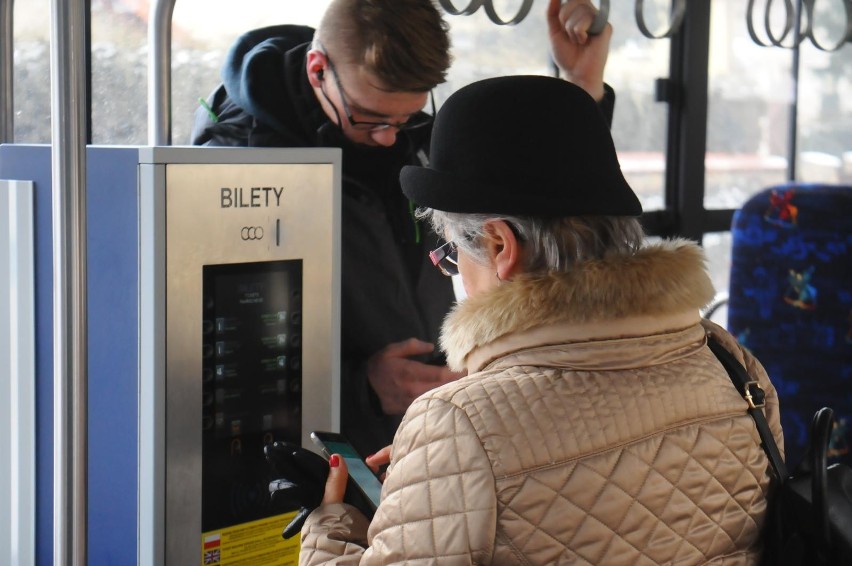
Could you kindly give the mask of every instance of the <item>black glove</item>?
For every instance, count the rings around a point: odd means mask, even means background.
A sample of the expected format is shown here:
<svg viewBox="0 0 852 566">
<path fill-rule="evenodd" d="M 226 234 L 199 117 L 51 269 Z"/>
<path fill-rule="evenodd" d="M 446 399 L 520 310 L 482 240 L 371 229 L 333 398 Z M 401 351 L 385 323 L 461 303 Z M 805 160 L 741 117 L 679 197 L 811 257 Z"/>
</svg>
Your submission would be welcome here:
<svg viewBox="0 0 852 566">
<path fill-rule="evenodd" d="M 274 472 L 281 478 L 270 482 L 269 489 L 272 503 L 285 505 L 290 509 L 299 508 L 299 514 L 283 529 L 282 536 L 289 539 L 300 531 L 307 517 L 322 501 L 329 469 L 327 461 L 319 455 L 294 444 L 276 441 L 264 447 L 264 453 Z"/>
<path fill-rule="evenodd" d="M 300 531 L 308 515 L 322 502 L 329 470 L 329 464 L 324 458 L 313 452 L 291 443 L 277 441 L 264 446 L 264 452 L 274 471 L 280 478 L 270 482 L 269 489 L 272 502 L 276 505 L 286 505 L 288 509 L 299 509 L 298 515 L 283 529 L 282 536 L 288 539 Z M 344 497 L 345 502 L 359 509 L 371 521 L 375 511 L 369 500 L 356 486 L 353 480 L 349 477 Z"/>
</svg>

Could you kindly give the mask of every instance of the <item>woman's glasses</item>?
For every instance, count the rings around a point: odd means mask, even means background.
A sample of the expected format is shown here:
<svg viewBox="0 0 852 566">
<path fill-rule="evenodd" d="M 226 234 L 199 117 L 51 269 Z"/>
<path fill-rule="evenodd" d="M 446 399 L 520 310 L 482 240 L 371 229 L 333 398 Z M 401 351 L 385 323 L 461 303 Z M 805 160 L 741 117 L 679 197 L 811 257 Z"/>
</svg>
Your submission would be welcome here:
<svg viewBox="0 0 852 566">
<path fill-rule="evenodd" d="M 458 275 L 459 271 L 458 268 L 457 247 L 453 241 L 449 241 L 438 248 L 430 252 L 429 256 L 432 262 L 444 275 L 449 276 Z"/>
</svg>

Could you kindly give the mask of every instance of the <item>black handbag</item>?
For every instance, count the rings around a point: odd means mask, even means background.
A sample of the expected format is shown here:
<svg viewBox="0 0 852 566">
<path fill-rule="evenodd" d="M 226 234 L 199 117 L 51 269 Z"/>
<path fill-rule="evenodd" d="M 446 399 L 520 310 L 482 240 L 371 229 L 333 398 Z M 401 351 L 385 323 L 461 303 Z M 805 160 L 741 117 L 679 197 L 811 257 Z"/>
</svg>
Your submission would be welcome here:
<svg viewBox="0 0 852 566">
<path fill-rule="evenodd" d="M 809 446 L 802 463 L 793 474 L 789 474 L 772 435 L 762 410 L 764 393 L 735 357 L 710 336 L 707 344 L 727 371 L 734 385 L 750 406 L 748 411 L 754 420 L 764 449 L 779 481 L 773 498 L 769 504 L 765 533 L 763 564 L 775 566 L 824 565 L 852 565 L 852 468 L 841 464 L 827 465 L 827 447 L 833 423 L 833 410 L 826 407 L 816 412 L 811 425 Z"/>
</svg>

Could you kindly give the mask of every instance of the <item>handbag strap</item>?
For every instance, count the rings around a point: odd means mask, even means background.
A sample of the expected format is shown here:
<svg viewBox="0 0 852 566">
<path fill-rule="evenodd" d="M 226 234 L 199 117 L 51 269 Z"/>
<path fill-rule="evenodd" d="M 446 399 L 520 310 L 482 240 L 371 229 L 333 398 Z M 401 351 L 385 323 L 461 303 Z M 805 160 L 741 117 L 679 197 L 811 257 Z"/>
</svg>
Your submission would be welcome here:
<svg viewBox="0 0 852 566">
<path fill-rule="evenodd" d="M 749 405 L 748 411 L 754 421 L 761 440 L 761 444 L 780 482 L 785 482 L 789 476 L 787 468 L 778 448 L 763 412 L 765 393 L 760 387 L 758 382 L 750 377 L 741 363 L 725 348 L 712 335 L 708 334 L 708 346 L 726 370 L 733 384 Z"/>
</svg>

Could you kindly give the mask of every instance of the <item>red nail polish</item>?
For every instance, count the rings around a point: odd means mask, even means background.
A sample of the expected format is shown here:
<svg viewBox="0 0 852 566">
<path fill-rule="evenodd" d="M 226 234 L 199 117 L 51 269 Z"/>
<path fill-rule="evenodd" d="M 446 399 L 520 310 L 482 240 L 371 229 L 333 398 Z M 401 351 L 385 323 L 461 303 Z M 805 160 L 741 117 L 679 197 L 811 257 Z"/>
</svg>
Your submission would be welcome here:
<svg viewBox="0 0 852 566">
<path fill-rule="evenodd" d="M 329 460 L 329 463 L 330 467 L 334 468 L 339 466 L 339 456 L 336 454 L 332 454 Z"/>
<path fill-rule="evenodd" d="M 370 459 L 374 457 L 375 455 L 376 454 L 372 454 L 368 455 L 365 459 Z"/>
</svg>

